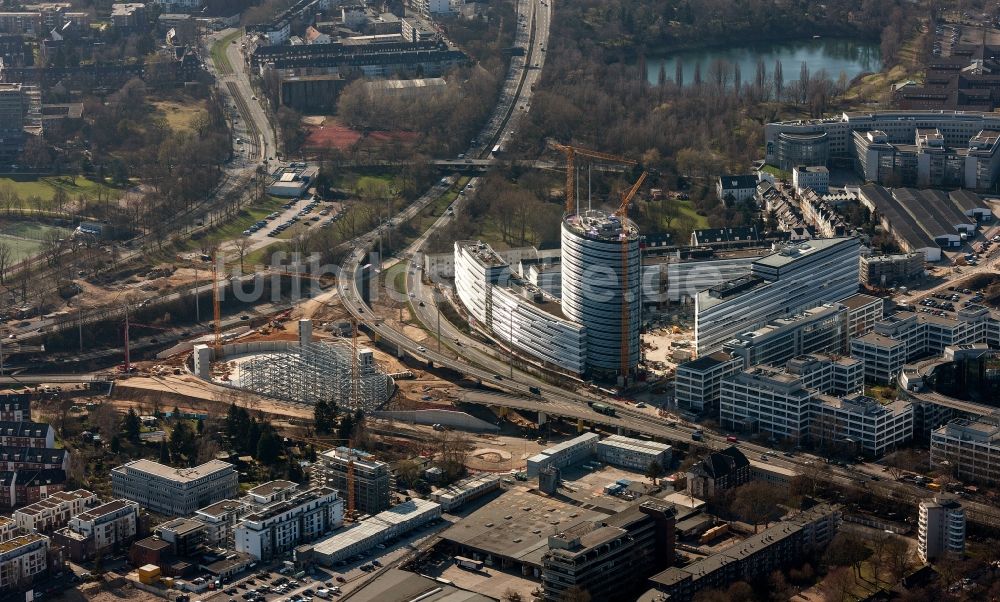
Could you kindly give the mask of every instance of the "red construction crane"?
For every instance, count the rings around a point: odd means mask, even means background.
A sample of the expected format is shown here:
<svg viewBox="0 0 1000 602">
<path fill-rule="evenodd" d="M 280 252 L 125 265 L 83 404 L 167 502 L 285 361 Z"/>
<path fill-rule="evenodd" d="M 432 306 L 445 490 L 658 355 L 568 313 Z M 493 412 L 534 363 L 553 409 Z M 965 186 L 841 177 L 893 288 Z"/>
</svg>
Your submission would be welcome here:
<svg viewBox="0 0 1000 602">
<path fill-rule="evenodd" d="M 165 327 L 146 324 L 130 323 L 128 308 L 126 305 L 125 312 L 125 319 L 123 324 L 124 336 L 124 363 L 121 367 L 120 370 L 126 374 L 131 374 L 130 349 L 130 326 L 135 326 L 163 331 L 169 331 L 173 327 Z"/>
</svg>

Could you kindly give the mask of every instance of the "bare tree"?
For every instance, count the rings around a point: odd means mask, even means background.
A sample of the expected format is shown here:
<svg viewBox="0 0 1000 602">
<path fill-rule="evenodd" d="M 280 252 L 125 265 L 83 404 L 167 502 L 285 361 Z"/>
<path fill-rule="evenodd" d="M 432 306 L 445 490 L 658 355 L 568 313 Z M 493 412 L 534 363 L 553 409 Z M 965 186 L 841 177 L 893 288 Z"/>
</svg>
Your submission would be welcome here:
<svg viewBox="0 0 1000 602">
<path fill-rule="evenodd" d="M 241 273 L 245 273 L 244 260 L 251 243 L 251 238 L 244 236 L 242 236 L 233 241 L 233 243 L 238 255 L 240 264 L 240 269 Z"/>
<path fill-rule="evenodd" d="M 4 284 L 7 271 L 9 270 L 13 262 L 13 251 L 11 245 L 5 242 L 0 241 L 0 284 Z"/>
</svg>

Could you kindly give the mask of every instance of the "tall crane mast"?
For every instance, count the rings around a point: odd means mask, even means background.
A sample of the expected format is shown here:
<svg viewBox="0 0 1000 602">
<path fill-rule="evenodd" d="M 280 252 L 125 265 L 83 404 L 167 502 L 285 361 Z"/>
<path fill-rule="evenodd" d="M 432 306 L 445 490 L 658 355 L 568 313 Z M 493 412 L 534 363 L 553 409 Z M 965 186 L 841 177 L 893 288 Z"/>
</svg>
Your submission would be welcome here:
<svg viewBox="0 0 1000 602">
<path fill-rule="evenodd" d="M 576 211 L 575 202 L 575 163 L 577 155 L 605 161 L 630 165 L 637 165 L 637 161 L 620 156 L 593 150 L 556 143 L 552 143 L 553 148 L 564 153 L 566 158 L 565 210 L 568 215 Z"/>
<path fill-rule="evenodd" d="M 620 369 L 623 381 L 623 386 L 626 384 L 630 367 L 630 341 L 629 336 L 631 320 L 630 311 L 630 301 L 628 297 L 629 253 L 629 237 L 627 227 L 627 217 L 629 204 L 648 176 L 644 170 L 633 186 L 623 195 L 621 204 L 615 214 L 621 219 L 623 231 L 621 237 L 622 248 L 621 252 L 622 274 L 621 278 L 622 286 L 621 327 L 620 349 L 621 361 Z"/>
<path fill-rule="evenodd" d="M 218 271 L 217 256 L 213 256 L 213 283 L 212 287 L 213 297 L 213 310 L 214 332 L 214 348 L 217 353 L 221 350 L 221 315 L 220 298 L 218 282 Z"/>
</svg>

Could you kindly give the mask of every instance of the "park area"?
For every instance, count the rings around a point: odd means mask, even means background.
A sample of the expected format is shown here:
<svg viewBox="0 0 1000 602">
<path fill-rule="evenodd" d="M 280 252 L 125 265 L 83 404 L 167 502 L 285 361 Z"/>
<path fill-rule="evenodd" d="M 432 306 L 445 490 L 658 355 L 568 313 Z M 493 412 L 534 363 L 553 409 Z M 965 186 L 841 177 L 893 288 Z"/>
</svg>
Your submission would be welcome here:
<svg viewBox="0 0 1000 602">
<path fill-rule="evenodd" d="M 317 150 L 327 148 L 335 148 L 339 150 L 347 150 L 364 138 L 373 144 L 400 143 L 408 144 L 416 142 L 419 136 L 416 132 L 396 131 L 371 131 L 366 134 L 350 128 L 333 117 L 307 117 L 302 120 L 307 133 L 303 148 L 309 150 Z"/>
<path fill-rule="evenodd" d="M 70 229 L 40 224 L 32 220 L 22 221 L 3 220 L 0 224 L 0 241 L 10 247 L 12 251 L 12 258 L 14 262 L 19 262 L 36 255 L 40 252 L 44 245 L 46 238 L 55 235 L 62 239 L 69 236 L 74 232 Z"/>
</svg>

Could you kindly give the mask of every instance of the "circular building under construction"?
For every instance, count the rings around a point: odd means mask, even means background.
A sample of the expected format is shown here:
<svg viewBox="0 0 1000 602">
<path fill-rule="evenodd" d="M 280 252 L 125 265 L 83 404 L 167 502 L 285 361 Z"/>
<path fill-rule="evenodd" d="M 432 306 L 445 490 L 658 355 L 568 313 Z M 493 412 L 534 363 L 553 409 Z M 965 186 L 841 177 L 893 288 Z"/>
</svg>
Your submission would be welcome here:
<svg viewBox="0 0 1000 602">
<path fill-rule="evenodd" d="M 640 284 L 641 262 L 638 230 L 634 223 L 623 217 L 597 210 L 571 214 L 563 219 L 561 233 L 562 260 L 562 309 L 567 318 L 585 327 L 588 371 L 626 377 L 637 367 L 640 357 Z"/>
<path fill-rule="evenodd" d="M 378 408 L 391 397 L 395 386 L 392 378 L 377 366 L 372 349 L 355 347 L 350 339 L 337 339 L 330 341 L 313 341 L 311 321 L 302 319 L 299 324 L 299 341 L 268 341 L 226 344 L 222 346 L 219 356 L 206 346 L 196 346 L 194 356 L 194 372 L 203 378 L 210 377 L 204 367 L 213 360 L 232 360 L 232 372 L 228 380 L 231 386 L 276 399 L 314 406 L 321 401 L 332 402 L 342 409 L 371 411 Z"/>
</svg>

